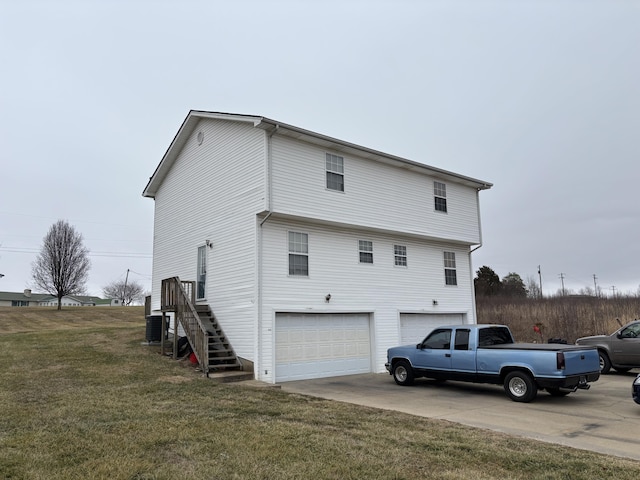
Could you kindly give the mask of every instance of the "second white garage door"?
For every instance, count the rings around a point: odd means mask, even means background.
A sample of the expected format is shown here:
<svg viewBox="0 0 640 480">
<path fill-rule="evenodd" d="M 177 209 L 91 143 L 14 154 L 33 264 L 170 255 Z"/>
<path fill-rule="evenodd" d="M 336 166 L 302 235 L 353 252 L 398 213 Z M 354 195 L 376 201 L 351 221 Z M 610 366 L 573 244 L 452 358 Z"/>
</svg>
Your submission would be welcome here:
<svg viewBox="0 0 640 480">
<path fill-rule="evenodd" d="M 434 314 L 400 313 L 400 325 L 401 345 L 420 343 L 435 327 L 446 325 L 455 325 L 463 323 L 463 314 Z"/>
<path fill-rule="evenodd" d="M 275 348 L 276 352 L 276 382 L 364 373 L 371 372 L 370 318 L 368 313 L 328 314 L 277 313 L 276 318 Z"/>
</svg>

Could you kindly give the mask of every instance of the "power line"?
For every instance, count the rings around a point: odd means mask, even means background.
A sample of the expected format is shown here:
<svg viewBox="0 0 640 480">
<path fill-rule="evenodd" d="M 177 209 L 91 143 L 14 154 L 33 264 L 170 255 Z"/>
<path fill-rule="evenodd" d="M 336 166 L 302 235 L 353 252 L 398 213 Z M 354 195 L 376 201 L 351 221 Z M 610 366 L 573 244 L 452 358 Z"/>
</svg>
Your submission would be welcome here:
<svg viewBox="0 0 640 480">
<path fill-rule="evenodd" d="M 143 253 L 135 252 L 93 252 L 89 251 L 88 256 L 95 257 L 114 257 L 123 258 L 152 258 L 152 254 Z M 17 253 L 36 254 L 40 252 L 40 249 L 32 248 L 8 247 L 0 247 L 0 251 L 11 253 Z"/>
</svg>

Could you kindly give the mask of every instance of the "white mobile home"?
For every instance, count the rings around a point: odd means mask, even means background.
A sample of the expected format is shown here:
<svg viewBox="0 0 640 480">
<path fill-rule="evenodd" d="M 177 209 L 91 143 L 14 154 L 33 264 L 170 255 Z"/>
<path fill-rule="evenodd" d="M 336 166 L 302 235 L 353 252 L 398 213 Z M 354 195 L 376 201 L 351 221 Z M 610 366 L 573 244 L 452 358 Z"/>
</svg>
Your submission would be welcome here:
<svg viewBox="0 0 640 480">
<path fill-rule="evenodd" d="M 491 187 L 490 183 L 384 153 L 258 116 L 190 111 L 142 194 L 155 200 L 153 262 L 152 311 L 172 311 L 176 303 L 163 281 L 170 279 L 193 282 L 190 296 L 196 307 L 207 307 L 243 364 L 253 366 L 255 378 L 267 382 L 383 371 L 387 348 L 396 344 L 417 342 L 439 323 L 476 323 L 471 251 L 482 243 L 478 192 Z M 200 309 L 182 305 L 181 310 L 191 312 L 184 326 L 192 343 L 200 342 L 191 333 Z M 215 328 L 200 327 L 215 337 Z"/>
</svg>

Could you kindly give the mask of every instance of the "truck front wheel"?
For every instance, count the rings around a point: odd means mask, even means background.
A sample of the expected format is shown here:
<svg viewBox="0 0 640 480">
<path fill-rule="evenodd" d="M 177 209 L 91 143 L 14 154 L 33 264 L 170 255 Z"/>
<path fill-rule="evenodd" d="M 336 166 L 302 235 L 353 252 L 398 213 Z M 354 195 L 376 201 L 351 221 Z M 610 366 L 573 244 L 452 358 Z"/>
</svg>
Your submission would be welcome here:
<svg viewBox="0 0 640 480">
<path fill-rule="evenodd" d="M 608 374 L 611 368 L 611 363 L 607 353 L 601 350 L 598 351 L 599 355 L 599 359 L 600 373 L 602 374 Z"/>
<path fill-rule="evenodd" d="M 407 386 L 413 384 L 414 378 L 413 370 L 408 362 L 404 360 L 401 360 L 393 364 L 393 377 L 395 381 L 398 385 Z"/>
<path fill-rule="evenodd" d="M 512 371 L 505 376 L 504 383 L 504 389 L 508 397 L 513 401 L 527 403 L 535 399 L 537 395 L 537 388 L 530 374 L 523 371 Z"/>
</svg>

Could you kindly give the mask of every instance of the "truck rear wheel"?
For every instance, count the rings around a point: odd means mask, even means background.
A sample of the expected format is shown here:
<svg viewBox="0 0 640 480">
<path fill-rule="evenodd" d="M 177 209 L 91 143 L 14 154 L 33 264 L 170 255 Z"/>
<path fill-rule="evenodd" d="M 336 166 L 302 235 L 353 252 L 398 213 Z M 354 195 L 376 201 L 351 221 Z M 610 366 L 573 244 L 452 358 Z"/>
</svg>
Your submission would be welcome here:
<svg viewBox="0 0 640 480">
<path fill-rule="evenodd" d="M 530 374 L 523 371 L 512 371 L 505 376 L 504 383 L 504 389 L 508 397 L 513 401 L 527 403 L 532 401 L 537 395 L 537 388 Z"/>
<path fill-rule="evenodd" d="M 393 377 L 395 381 L 398 385 L 407 386 L 412 385 L 414 380 L 414 376 L 413 371 L 409 363 L 404 360 L 400 360 L 394 364 L 393 369 Z"/>
</svg>

